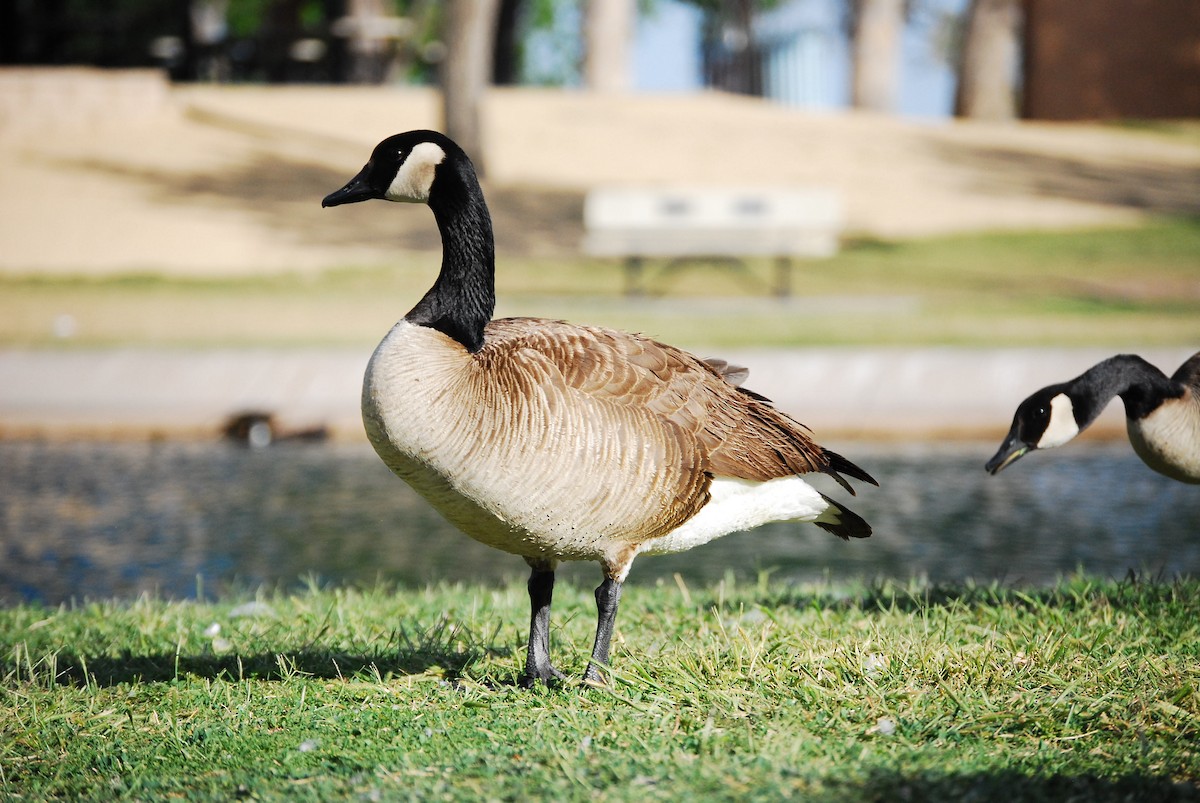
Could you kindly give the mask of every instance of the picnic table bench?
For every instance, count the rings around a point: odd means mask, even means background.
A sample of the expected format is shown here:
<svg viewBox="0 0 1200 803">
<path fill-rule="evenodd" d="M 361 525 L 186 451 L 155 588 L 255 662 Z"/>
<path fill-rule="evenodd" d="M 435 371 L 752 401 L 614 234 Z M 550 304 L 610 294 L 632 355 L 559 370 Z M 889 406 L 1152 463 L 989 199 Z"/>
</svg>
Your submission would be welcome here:
<svg viewBox="0 0 1200 803">
<path fill-rule="evenodd" d="M 837 253 L 843 216 L 840 198 L 833 191 L 811 188 L 717 188 L 691 187 L 659 189 L 614 187 L 591 190 L 585 198 L 584 219 L 585 229 L 584 252 L 591 256 L 618 257 L 625 259 L 627 295 L 645 294 L 645 260 L 652 258 L 668 258 L 672 267 L 695 261 L 720 262 L 744 267 L 741 260 L 747 257 L 773 257 L 775 261 L 773 292 L 780 297 L 790 295 L 792 258 L 825 258 Z"/>
</svg>

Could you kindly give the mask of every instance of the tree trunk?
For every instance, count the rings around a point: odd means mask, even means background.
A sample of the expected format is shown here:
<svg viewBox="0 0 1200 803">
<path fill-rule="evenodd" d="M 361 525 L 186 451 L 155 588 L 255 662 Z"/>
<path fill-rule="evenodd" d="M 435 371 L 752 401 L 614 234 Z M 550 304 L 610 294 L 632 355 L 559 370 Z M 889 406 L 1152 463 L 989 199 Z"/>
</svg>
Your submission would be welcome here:
<svg viewBox="0 0 1200 803">
<path fill-rule="evenodd" d="M 630 88 L 630 50 L 636 15 L 635 0 L 587 0 L 583 20 L 585 45 L 584 80 L 586 86 L 594 91 L 607 92 L 625 92 Z"/>
<path fill-rule="evenodd" d="M 290 76 L 290 62 L 288 52 L 289 45 L 301 36 L 300 9 L 302 0 L 276 0 L 268 5 L 260 29 L 260 55 L 259 60 L 269 83 L 285 83 Z"/>
<path fill-rule="evenodd" d="M 962 117 L 991 120 L 1010 120 L 1016 116 L 1016 90 L 1014 86 L 1019 54 L 1019 33 L 1021 21 L 1020 0 L 972 0 L 966 19 L 955 104 L 955 115 Z"/>
<path fill-rule="evenodd" d="M 905 16 L 905 0 L 855 0 L 853 35 L 854 66 L 853 71 L 852 105 L 857 108 L 881 112 L 891 112 L 895 109 L 900 66 L 899 51 Z"/>
<path fill-rule="evenodd" d="M 499 0 L 449 0 L 444 8 L 443 39 L 446 46 L 446 56 L 441 66 L 441 81 L 444 131 L 468 153 L 480 175 L 484 172 L 482 120 L 481 108 L 492 67 L 492 55 Z"/>
<path fill-rule="evenodd" d="M 757 3 L 753 0 L 720 0 L 715 7 L 706 11 L 702 44 L 705 85 L 729 92 L 759 96 L 764 95 L 764 85 L 762 51 L 755 38 L 754 21 Z"/>
<path fill-rule="evenodd" d="M 343 51 L 338 55 L 340 68 L 347 82 L 357 84 L 380 84 L 386 81 L 392 66 L 394 51 L 394 33 L 389 30 L 388 23 L 396 18 L 391 15 L 391 6 L 383 0 L 345 0 L 344 14 L 333 21 L 332 31 L 342 42 Z"/>
<path fill-rule="evenodd" d="M 493 56 L 492 81 L 495 85 L 502 86 L 517 85 L 521 64 L 519 39 L 522 33 L 520 23 L 525 0 L 499 0 Z"/>
</svg>

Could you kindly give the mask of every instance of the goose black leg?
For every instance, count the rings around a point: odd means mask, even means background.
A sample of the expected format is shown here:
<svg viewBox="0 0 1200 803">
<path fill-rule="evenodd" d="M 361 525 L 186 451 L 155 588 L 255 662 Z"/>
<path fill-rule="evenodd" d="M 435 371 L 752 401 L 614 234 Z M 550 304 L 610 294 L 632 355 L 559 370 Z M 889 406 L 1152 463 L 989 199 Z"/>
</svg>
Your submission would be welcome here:
<svg viewBox="0 0 1200 803">
<path fill-rule="evenodd" d="M 609 659 L 609 649 L 622 589 L 622 583 L 607 577 L 595 592 L 598 615 L 598 621 L 594 645 L 590 661 L 584 675 L 585 682 L 604 683 L 601 672 L 601 667 L 607 667 Z"/>
<path fill-rule="evenodd" d="M 526 662 L 525 673 L 520 682 L 521 687 L 530 688 L 539 681 L 548 684 L 555 680 L 562 680 L 565 676 L 551 664 L 549 653 L 549 626 L 551 603 L 555 578 L 554 570 L 534 567 L 527 584 L 531 607 L 531 619 Z"/>
</svg>

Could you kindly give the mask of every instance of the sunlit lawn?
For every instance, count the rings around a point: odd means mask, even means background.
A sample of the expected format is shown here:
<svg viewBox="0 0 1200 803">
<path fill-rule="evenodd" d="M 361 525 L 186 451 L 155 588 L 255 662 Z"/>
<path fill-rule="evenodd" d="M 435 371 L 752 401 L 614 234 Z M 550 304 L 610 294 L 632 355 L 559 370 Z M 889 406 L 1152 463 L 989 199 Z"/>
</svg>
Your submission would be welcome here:
<svg viewBox="0 0 1200 803">
<path fill-rule="evenodd" d="M 796 263 L 791 299 L 772 298 L 773 264 L 753 261 L 740 270 L 703 263 L 673 270 L 657 263 L 649 267 L 647 298 L 631 299 L 623 295 L 623 268 L 617 261 L 501 259 L 498 269 L 499 315 L 528 314 L 627 328 L 690 346 L 915 345 L 1194 345 L 1200 337 L 1200 220 L 1159 220 L 1140 227 L 1064 233 L 979 234 L 901 242 L 853 241 L 834 259 Z M 199 280 L 137 275 L 95 280 L 22 277 L 0 278 L 0 346 L 353 346 L 367 348 L 431 285 L 439 261 L 435 254 L 397 254 L 395 266 L 333 270 L 322 274 Z M 55 335 L 55 320 L 73 325 L 69 339 Z"/>
<path fill-rule="evenodd" d="M 332 589 L 203 603 L 146 599 L 45 609 L 29 605 L 0 610 L 0 791 L 10 799 L 383 800 L 431 799 L 676 800 L 708 799 L 1101 801 L 1195 799 L 1200 771 L 1200 583 L 1072 579 L 1049 589 L 961 586 L 778 586 L 769 583 L 690 589 L 683 583 L 631 588 L 624 598 L 612 660 L 617 679 L 611 688 L 518 689 L 528 608 L 523 586 Z M 562 668 L 581 672 L 595 616 L 590 591 L 564 584 L 557 594 L 553 645 Z"/>
<path fill-rule="evenodd" d="M 716 799 L 1081 801 L 1197 799 L 1200 762 L 1200 582 L 1071 579 L 1050 588 L 733 584 L 691 589 L 684 583 L 632 588 L 624 595 L 613 654 L 612 688 L 517 689 L 528 615 L 524 586 L 330 589 L 195 602 L 150 599 L 0 608 L 0 793 L 10 799 L 383 800 L 431 799 L 662 800 Z M 791 300 L 770 298 L 771 264 L 751 264 L 743 274 L 705 266 L 650 274 L 648 298 L 624 298 L 620 264 L 582 260 L 500 262 L 501 314 L 534 314 L 621 326 L 687 345 L 1197 345 L 1200 341 L 1200 221 L 1174 220 L 1124 230 L 963 236 L 902 243 L 851 242 L 837 258 L 798 266 Z M 199 280 L 130 276 L 102 280 L 0 278 L 0 347 L 181 346 L 346 346 L 368 350 L 432 281 L 438 258 L 422 253 L 387 268 L 347 268 L 318 275 Z M 552 636 L 559 666 L 577 673 L 583 668 L 596 615 L 589 588 L 559 587 Z"/>
</svg>

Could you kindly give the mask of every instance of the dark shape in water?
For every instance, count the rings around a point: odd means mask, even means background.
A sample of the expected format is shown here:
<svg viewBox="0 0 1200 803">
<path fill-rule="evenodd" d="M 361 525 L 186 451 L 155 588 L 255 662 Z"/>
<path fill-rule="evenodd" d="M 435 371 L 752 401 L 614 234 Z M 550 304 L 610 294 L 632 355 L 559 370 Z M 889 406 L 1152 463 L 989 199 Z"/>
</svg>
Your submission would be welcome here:
<svg viewBox="0 0 1200 803">
<path fill-rule="evenodd" d="M 325 425 L 294 430 L 280 429 L 271 412 L 252 410 L 238 413 L 229 418 L 223 430 L 225 437 L 251 448 L 264 448 L 280 441 L 297 440 L 312 442 L 325 441 L 328 437 L 328 431 Z"/>
</svg>

